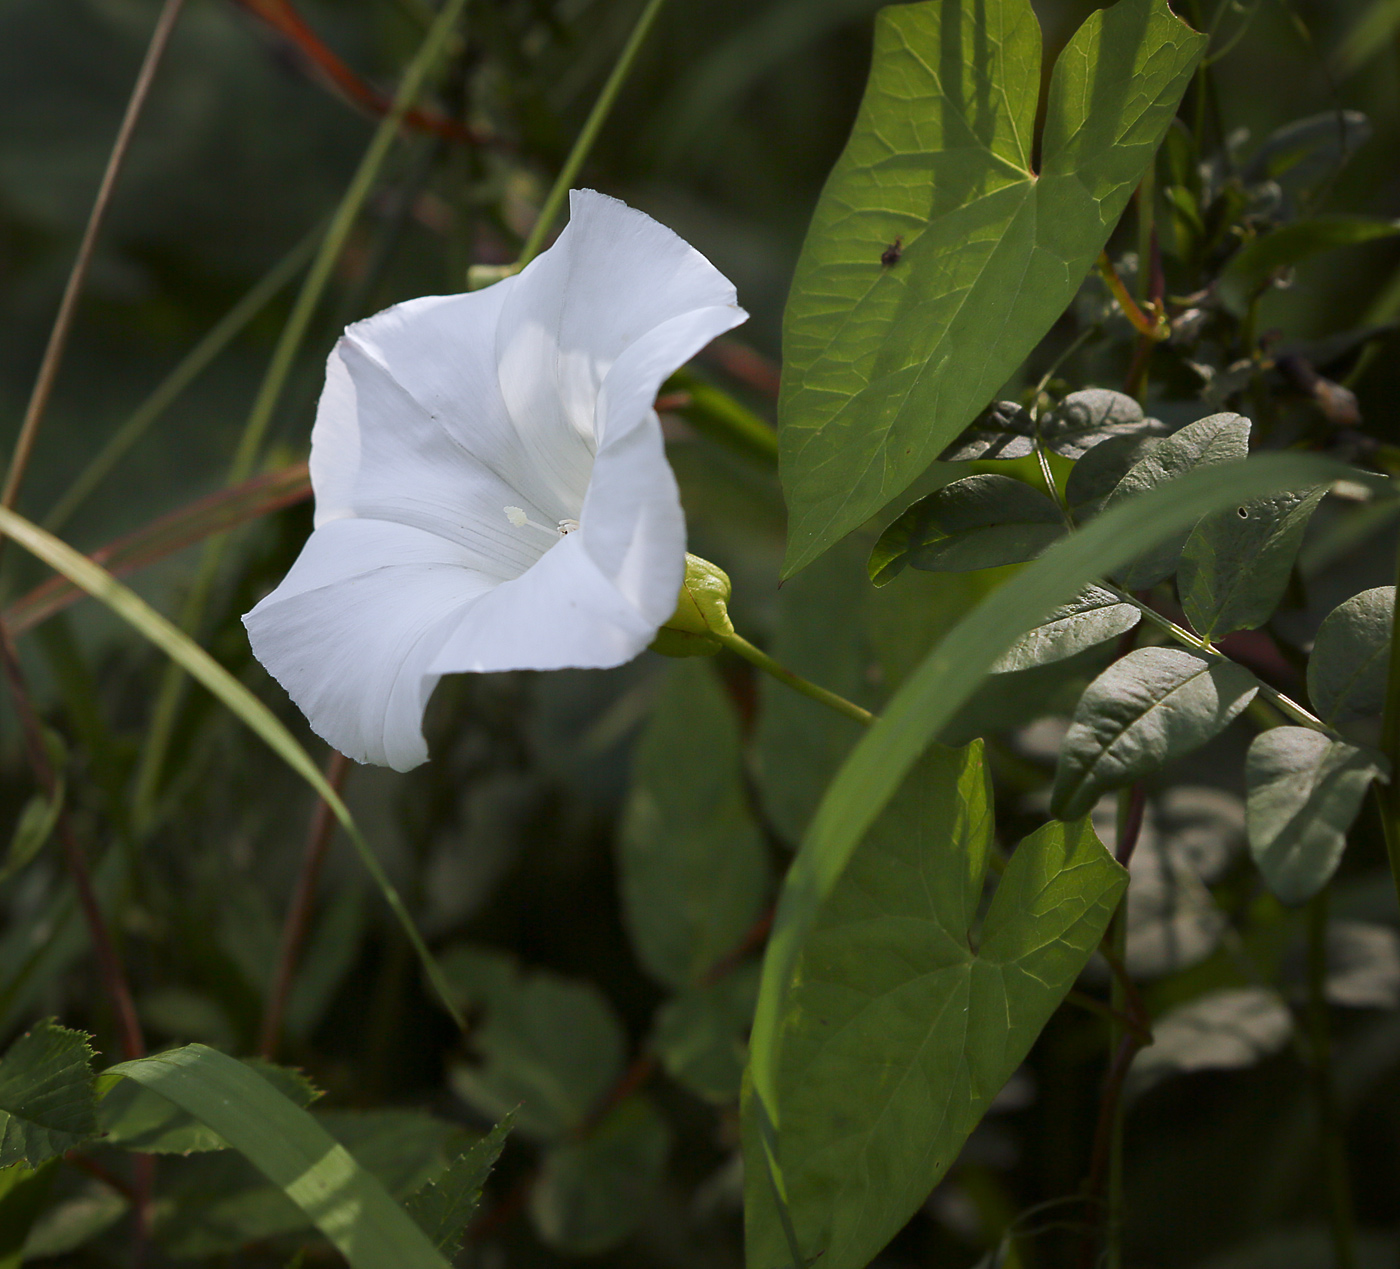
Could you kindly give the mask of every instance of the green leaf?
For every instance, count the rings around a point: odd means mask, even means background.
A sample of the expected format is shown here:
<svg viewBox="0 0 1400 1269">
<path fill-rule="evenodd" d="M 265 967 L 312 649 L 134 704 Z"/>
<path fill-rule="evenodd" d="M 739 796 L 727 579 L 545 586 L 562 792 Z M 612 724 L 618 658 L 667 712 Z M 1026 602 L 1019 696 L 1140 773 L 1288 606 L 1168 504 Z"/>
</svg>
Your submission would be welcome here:
<svg viewBox="0 0 1400 1269">
<path fill-rule="evenodd" d="M 547 1153 L 531 1195 L 530 1214 L 544 1243 L 573 1255 L 597 1255 L 619 1245 L 633 1232 L 651 1206 L 670 1147 L 670 1133 L 647 1099 L 632 1096 L 611 1110 L 585 1139 L 556 1146 Z"/>
<path fill-rule="evenodd" d="M 783 1018 L 782 1061 L 776 1073 L 777 1160 L 804 1263 L 831 1269 L 863 1269 L 924 1201 L 1090 958 L 1126 885 L 1126 877 L 1085 822 L 1047 824 L 1017 847 L 978 928 L 992 826 L 989 786 L 979 744 L 961 750 L 932 749 L 923 756 L 855 852 L 820 911 L 803 946 Z M 763 1166 L 764 1146 L 752 1098 L 745 1115 L 747 1264 L 753 1269 L 782 1269 L 792 1262 Z"/>
<path fill-rule="evenodd" d="M 780 407 L 780 469 L 791 516 L 785 574 L 794 573 L 904 490 L 985 406 L 1072 300 L 1166 130 L 1206 41 L 1174 16 L 1165 0 L 1127 0 L 1089 17 L 1062 52 L 1052 71 L 1039 174 L 1031 169 L 1042 38 L 1029 0 L 984 0 L 977 4 L 931 1 L 885 8 L 877 20 L 871 76 L 853 132 L 822 193 L 799 261 L 784 320 L 784 371 Z M 887 267 L 881 257 L 897 237 L 903 244 L 901 259 Z"/>
<path fill-rule="evenodd" d="M 1196 632 L 1208 640 L 1237 630 L 1257 628 L 1268 621 L 1283 596 L 1310 517 L 1328 489 L 1324 485 L 1253 501 L 1202 520 L 1188 539 L 1181 557 L 1178 574 L 1178 589 L 1184 610 Z"/>
<path fill-rule="evenodd" d="M 496 1120 L 515 1110 L 515 1122 L 522 1133 L 548 1139 L 562 1138 L 583 1128 L 623 1071 L 627 1039 L 621 1023 L 602 993 L 591 984 L 542 972 L 522 973 L 512 958 L 500 953 L 462 946 L 443 956 L 444 973 L 465 1001 L 484 1006 L 484 1020 L 472 1029 L 472 1045 L 481 1060 L 480 1065 L 454 1067 L 449 1078 L 455 1092 L 480 1112 Z"/>
<path fill-rule="evenodd" d="M 1142 615 L 1134 605 L 1121 602 L 1115 595 L 1098 587 L 1090 586 L 1067 604 L 1057 607 L 1042 621 L 1019 638 L 992 666 L 993 673 L 1015 672 L 1066 659 L 1107 640 L 1115 638 L 1134 628 Z"/>
<path fill-rule="evenodd" d="M 1261 144 L 1241 174 L 1246 185 L 1273 180 L 1297 190 L 1334 176 L 1352 153 L 1370 138 L 1372 131 L 1368 118 L 1361 111 L 1330 109 L 1319 114 L 1291 121 L 1276 130 Z"/>
<path fill-rule="evenodd" d="M 939 458 L 943 462 L 1000 459 L 1006 460 L 1027 457 L 1034 452 L 1035 423 L 1031 415 L 1015 401 L 997 401 L 982 412 L 969 427 Z"/>
<path fill-rule="evenodd" d="M 454 1257 L 460 1248 L 462 1237 L 478 1209 L 483 1187 L 498 1159 L 512 1125 L 509 1114 L 489 1132 L 456 1158 L 440 1176 L 428 1182 L 408 1198 L 406 1206 L 409 1213 L 431 1239 L 436 1247 L 449 1258 Z"/>
<path fill-rule="evenodd" d="M 658 1009 L 650 1044 L 667 1073 L 697 1096 L 720 1104 L 738 1099 L 747 1050 L 746 1039 L 757 998 L 759 969 L 757 962 L 743 966 L 715 983 L 683 992 Z"/>
<path fill-rule="evenodd" d="M 1315 895 L 1334 874 L 1346 844 L 1346 836 L 1372 780 L 1380 773 L 1376 758 L 1357 748 L 1305 727 L 1281 726 L 1261 733 L 1251 742 L 1246 761 L 1248 835 L 1251 851 L 1271 891 L 1284 903 L 1299 904 Z"/>
<path fill-rule="evenodd" d="M 133 1079 L 185 1109 L 229 1143 L 288 1197 L 346 1258 L 354 1269 L 446 1269 L 447 1264 L 426 1236 L 372 1175 L 307 1112 L 277 1091 L 266 1078 L 234 1059 L 199 1044 L 116 1066 L 109 1071 Z"/>
<path fill-rule="evenodd" d="M 366 868 L 408 938 L 440 1000 L 461 1029 L 464 1024 L 451 1001 L 451 994 L 436 963 L 391 882 L 342 799 L 293 735 L 259 699 L 188 636 L 100 566 L 14 511 L 0 506 L 0 531 L 107 607 L 207 689 L 319 794 L 342 825 Z"/>
<path fill-rule="evenodd" d="M 766 845 L 747 804 L 738 720 L 718 679 L 708 662 L 689 661 L 674 665 L 636 751 L 631 788 L 619 835 L 618 860 L 625 921 L 641 963 L 654 978 L 673 989 L 695 985 L 740 942 L 766 904 L 770 884 Z"/>
<path fill-rule="evenodd" d="M 875 592 L 864 576 L 863 550 L 854 542 L 843 543 L 801 575 L 783 584 L 777 596 L 777 619 L 771 651 L 775 658 L 793 671 L 867 708 L 877 708 L 880 699 L 870 672 L 877 663 L 876 651 L 859 615 L 884 591 Z M 755 741 L 755 769 L 767 816 L 786 840 L 799 841 L 830 779 L 863 732 L 863 726 L 765 676 L 760 686 L 760 713 Z M 838 624 L 829 619 L 834 611 L 845 615 Z"/>
<path fill-rule="evenodd" d="M 1307 668 L 1307 687 L 1313 707 L 1326 722 L 1337 723 L 1383 713 L 1396 588 L 1389 586 L 1370 589 L 1350 598 L 1333 610 L 1319 628 Z"/>
<path fill-rule="evenodd" d="M 1094 446 L 1072 468 L 1065 487 L 1066 499 L 1077 521 L 1084 521 L 1100 510 L 1104 501 L 1133 466 L 1161 442 L 1162 438 L 1147 433 L 1112 437 Z"/>
<path fill-rule="evenodd" d="M 0 1061 L 0 1168 L 23 1162 L 34 1168 L 91 1138 L 97 1133 L 96 1098 L 91 1062 L 94 1056 L 87 1034 L 64 1028 L 50 1020 L 39 1023 L 13 1043 Z"/>
<path fill-rule="evenodd" d="M 1110 666 L 1085 691 L 1061 747 L 1051 801 L 1051 812 L 1062 819 L 1088 814 L 1102 793 L 1128 784 L 1173 759 L 1193 751 L 1223 730 L 1252 700 L 1259 686 L 1251 672 L 1231 660 L 1205 658 L 1175 646 L 1136 649 Z"/>
<path fill-rule="evenodd" d="M 99 1129 L 104 1143 L 143 1153 L 186 1155 L 229 1148 L 227 1142 L 190 1112 L 143 1085 L 110 1072 L 98 1077 Z M 277 1091 L 304 1109 L 323 1095 L 301 1072 L 257 1059 L 242 1059 L 243 1063 L 267 1080 Z"/>
<path fill-rule="evenodd" d="M 1283 1048 L 1292 1032 L 1292 1014 L 1278 993 L 1265 988 L 1249 987 L 1212 991 L 1168 1012 L 1153 1022 L 1153 1043 L 1138 1054 L 1129 1072 L 1128 1091 L 1136 1094 L 1169 1076 L 1207 1069 L 1235 1069 L 1250 1066 Z"/>
<path fill-rule="evenodd" d="M 9 879 L 34 859 L 52 835 L 64 803 L 64 785 L 61 778 L 57 781 L 54 795 L 51 799 L 45 795 L 36 793 L 26 803 L 22 809 L 14 830 L 4 862 L 0 867 L 0 882 Z"/>
<path fill-rule="evenodd" d="M 768 946 L 750 1046 L 754 1093 L 767 1105 L 773 1098 L 773 1073 L 780 1051 L 777 1023 L 783 1013 L 797 955 L 817 910 L 840 876 L 852 851 L 930 740 L 941 731 L 1015 639 L 1094 580 L 1224 506 L 1307 484 L 1351 478 L 1383 490 L 1389 486 L 1339 463 L 1304 455 L 1264 454 L 1242 464 L 1192 471 L 1104 514 L 1061 541 L 994 591 L 944 637 L 904 682 L 832 779 L 783 885 Z M 785 1126 L 773 1121 L 780 1140 Z"/>
<path fill-rule="evenodd" d="M 1275 272 L 1329 249 L 1368 242 L 1400 234 L 1400 220 L 1390 221 L 1358 216 L 1334 215 L 1294 221 L 1251 239 L 1227 263 L 1217 283 L 1217 296 L 1236 316 L 1242 316 L 1255 296 L 1265 287 Z"/>
<path fill-rule="evenodd" d="M 1142 408 L 1135 399 L 1119 392 L 1098 388 L 1091 388 L 1069 394 L 1048 417 L 1041 420 L 1039 431 L 1046 448 L 1067 458 L 1078 459 L 1094 447 L 1109 439 L 1148 434 L 1162 425 L 1145 417 Z"/>
<path fill-rule="evenodd" d="M 43 1212 L 34 1223 L 23 1245 L 23 1263 L 65 1255 L 88 1243 L 120 1221 L 131 1210 L 128 1200 L 114 1189 L 94 1180 L 85 1185 L 74 1194 L 61 1200 Z M 56 1168 L 57 1164 L 49 1164 L 47 1168 Z"/>
<path fill-rule="evenodd" d="M 888 581 L 907 564 L 922 570 L 963 572 L 1023 562 L 1034 557 L 1065 532 L 1063 517 L 1052 498 L 1024 482 L 1006 476 L 983 474 L 957 480 L 915 502 L 885 530 L 873 551 L 869 567 L 871 578 L 878 586 Z"/>
<path fill-rule="evenodd" d="M 1153 447 L 1129 469 L 1102 505 L 1105 510 L 1142 495 L 1147 490 L 1177 479 L 1192 469 L 1242 461 L 1248 457 L 1249 420 L 1236 414 L 1221 413 L 1201 419 L 1182 428 Z M 1134 562 L 1121 576 L 1122 585 L 1129 590 L 1146 589 L 1174 573 L 1190 532 L 1183 530 Z"/>
<path fill-rule="evenodd" d="M 21 1163 L 14 1163 L 0 1169 L 0 1269 L 20 1269 L 27 1239 L 34 1224 L 46 1205 L 55 1178 L 56 1162 L 52 1160 L 36 1169 Z"/>
</svg>

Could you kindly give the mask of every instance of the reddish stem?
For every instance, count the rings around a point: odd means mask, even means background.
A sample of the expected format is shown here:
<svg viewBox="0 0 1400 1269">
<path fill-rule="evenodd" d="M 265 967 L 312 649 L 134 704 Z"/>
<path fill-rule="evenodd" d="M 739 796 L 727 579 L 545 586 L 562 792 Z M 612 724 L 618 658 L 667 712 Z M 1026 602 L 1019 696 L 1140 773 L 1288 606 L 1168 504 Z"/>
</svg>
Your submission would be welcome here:
<svg viewBox="0 0 1400 1269">
<path fill-rule="evenodd" d="M 319 881 L 327 850 L 337 822 L 325 800 L 319 797 L 311 817 L 300 871 L 283 929 L 278 964 L 261 1030 L 259 1050 L 264 1059 L 272 1060 L 276 1054 L 291 988 L 309 927 Z M 337 794 L 343 789 L 350 761 L 340 752 L 332 750 L 325 767 L 325 778 Z"/>
</svg>

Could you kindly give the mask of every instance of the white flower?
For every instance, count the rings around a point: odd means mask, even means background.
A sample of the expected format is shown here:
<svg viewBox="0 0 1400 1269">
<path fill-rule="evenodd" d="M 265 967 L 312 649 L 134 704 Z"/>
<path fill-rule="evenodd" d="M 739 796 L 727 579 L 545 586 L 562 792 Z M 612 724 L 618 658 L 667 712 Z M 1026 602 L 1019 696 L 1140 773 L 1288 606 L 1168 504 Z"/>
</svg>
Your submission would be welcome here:
<svg viewBox="0 0 1400 1269">
<path fill-rule="evenodd" d="M 331 355 L 312 437 L 311 472 L 316 501 L 315 530 L 285 580 L 244 618 L 255 654 L 302 709 L 316 732 L 349 757 L 408 770 L 428 757 L 421 730 L 423 708 L 442 673 L 616 666 L 639 654 L 674 610 L 684 572 L 685 525 L 653 403 L 662 380 L 716 336 L 746 319 L 731 285 L 702 255 L 651 218 L 595 191 L 574 191 L 569 224 L 554 245 L 519 274 L 478 292 L 411 300 L 349 327 Z"/>
</svg>

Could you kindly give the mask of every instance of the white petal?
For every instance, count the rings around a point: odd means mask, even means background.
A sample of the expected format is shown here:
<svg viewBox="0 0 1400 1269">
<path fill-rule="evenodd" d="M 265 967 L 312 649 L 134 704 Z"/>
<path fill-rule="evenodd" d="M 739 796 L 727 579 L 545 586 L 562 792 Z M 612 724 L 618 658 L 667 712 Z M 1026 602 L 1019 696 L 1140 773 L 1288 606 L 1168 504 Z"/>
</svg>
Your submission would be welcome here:
<svg viewBox="0 0 1400 1269">
<path fill-rule="evenodd" d="M 594 413 L 598 393 L 614 362 L 629 346 L 654 328 L 694 309 L 735 307 L 736 299 L 733 285 L 697 251 L 653 219 L 612 198 L 587 190 L 571 192 L 571 220 L 554 245 L 528 266 L 505 297 L 498 328 L 497 354 L 502 394 L 516 425 L 553 436 L 566 428 L 591 441 L 596 435 Z"/>
<path fill-rule="evenodd" d="M 645 620 L 594 563 L 578 532 L 564 537 L 527 573 L 488 592 L 466 610 L 428 668 L 431 674 L 522 669 L 605 668 L 622 664 L 639 654 L 653 639 L 658 625 Z"/>
<path fill-rule="evenodd" d="M 344 464 L 341 454 L 359 455 L 356 435 L 339 420 L 359 414 L 362 431 L 381 423 L 387 430 L 381 444 L 444 454 L 443 445 L 452 440 L 479 470 L 492 474 L 517 493 L 503 502 L 519 504 L 548 524 L 577 514 L 592 462 L 593 446 L 570 429 L 543 430 L 533 425 L 521 429 L 508 413 L 499 385 L 496 361 L 497 320 L 516 279 L 508 279 L 481 291 L 451 296 L 427 297 L 399 304 L 348 328 L 337 352 L 360 394 L 370 393 L 381 403 L 390 398 L 416 404 L 414 420 L 405 419 L 402 404 L 391 404 L 388 413 L 370 416 L 367 401 L 356 402 L 352 393 L 332 385 L 337 373 L 334 354 L 313 438 L 313 476 L 321 499 L 321 480 L 338 474 Z M 370 366 L 398 387 L 397 395 L 369 388 Z M 328 454 L 318 471 L 316 452 L 318 445 Z"/>
<path fill-rule="evenodd" d="M 408 770 L 428 757 L 421 730 L 422 712 L 438 678 L 428 666 L 465 609 L 490 588 L 491 582 L 470 568 L 470 554 L 455 544 L 414 528 L 378 521 L 347 519 L 317 527 L 285 580 L 244 618 L 254 653 L 303 711 L 315 732 L 352 759 Z"/>
</svg>

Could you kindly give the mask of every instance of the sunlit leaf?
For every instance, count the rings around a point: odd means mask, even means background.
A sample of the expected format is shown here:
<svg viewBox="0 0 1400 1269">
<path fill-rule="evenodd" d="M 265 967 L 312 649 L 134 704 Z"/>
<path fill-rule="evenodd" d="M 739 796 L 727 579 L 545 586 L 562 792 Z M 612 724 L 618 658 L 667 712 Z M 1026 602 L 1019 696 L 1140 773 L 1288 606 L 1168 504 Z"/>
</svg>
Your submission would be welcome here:
<svg viewBox="0 0 1400 1269">
<path fill-rule="evenodd" d="M 942 461 L 964 461 L 980 459 L 1010 459 L 1026 457 L 1034 452 L 1035 423 L 1031 415 L 1015 401 L 997 401 L 982 412 L 969 427 L 940 457 Z"/>
<path fill-rule="evenodd" d="M 1291 222 L 1251 239 L 1228 262 L 1217 283 L 1217 296 L 1235 313 L 1242 314 L 1252 300 L 1276 272 L 1327 250 L 1368 242 L 1400 234 L 1400 222 L 1348 215 L 1334 215 Z"/>
<path fill-rule="evenodd" d="M 1387 586 L 1364 591 L 1343 602 L 1328 615 L 1319 628 L 1308 664 L 1307 681 L 1310 700 L 1321 717 L 1331 723 L 1380 714 L 1384 708 L 1395 597 L 1395 588 Z"/>
<path fill-rule="evenodd" d="M 1018 846 L 975 933 L 992 831 L 990 796 L 979 744 L 963 750 L 932 749 L 924 755 L 850 859 L 805 940 L 781 1025 L 785 1040 L 777 1076 L 778 1164 L 804 1261 L 838 1269 L 861 1269 L 904 1224 L 958 1155 L 965 1138 L 1018 1065 L 1099 942 L 1127 880 L 1086 822 L 1048 824 Z M 748 1101 L 745 1126 L 747 1263 L 755 1269 L 781 1269 L 792 1261 L 772 1199 L 755 1105 Z"/>
<path fill-rule="evenodd" d="M 1115 638 L 1134 628 L 1141 619 L 1141 612 L 1133 605 L 1122 602 L 1114 594 L 1099 587 L 1089 587 L 1069 603 L 1056 608 L 1042 621 L 1023 635 L 998 659 L 993 668 L 996 673 L 1013 672 L 1066 659 L 1107 640 Z"/>
<path fill-rule="evenodd" d="M 1078 459 L 1094 447 L 1109 439 L 1147 434 L 1160 429 L 1160 424 L 1146 418 L 1140 404 L 1133 398 L 1115 391 L 1099 388 L 1091 388 L 1069 394 L 1040 424 L 1039 431 L 1046 448 L 1067 458 Z"/>
<path fill-rule="evenodd" d="M 1169 1012 L 1153 1021 L 1153 1043 L 1138 1053 L 1129 1076 L 1129 1089 L 1137 1093 L 1169 1076 L 1209 1069 L 1232 1069 L 1251 1066 L 1282 1048 L 1292 1033 L 1292 1015 L 1284 1001 L 1272 990 L 1254 987 L 1213 991 Z"/>
<path fill-rule="evenodd" d="M 1039 173 L 1031 169 L 1042 38 L 1029 0 L 991 0 L 975 5 L 930 1 L 886 8 L 878 20 L 870 81 L 852 136 L 822 192 L 796 273 L 783 325 L 785 358 L 780 413 L 780 468 L 791 515 L 785 573 L 801 568 L 901 492 L 981 411 L 1072 299 L 1160 142 L 1205 42 L 1158 0 L 1126 0 L 1090 16 L 1061 53 L 1052 72 Z"/>
</svg>

